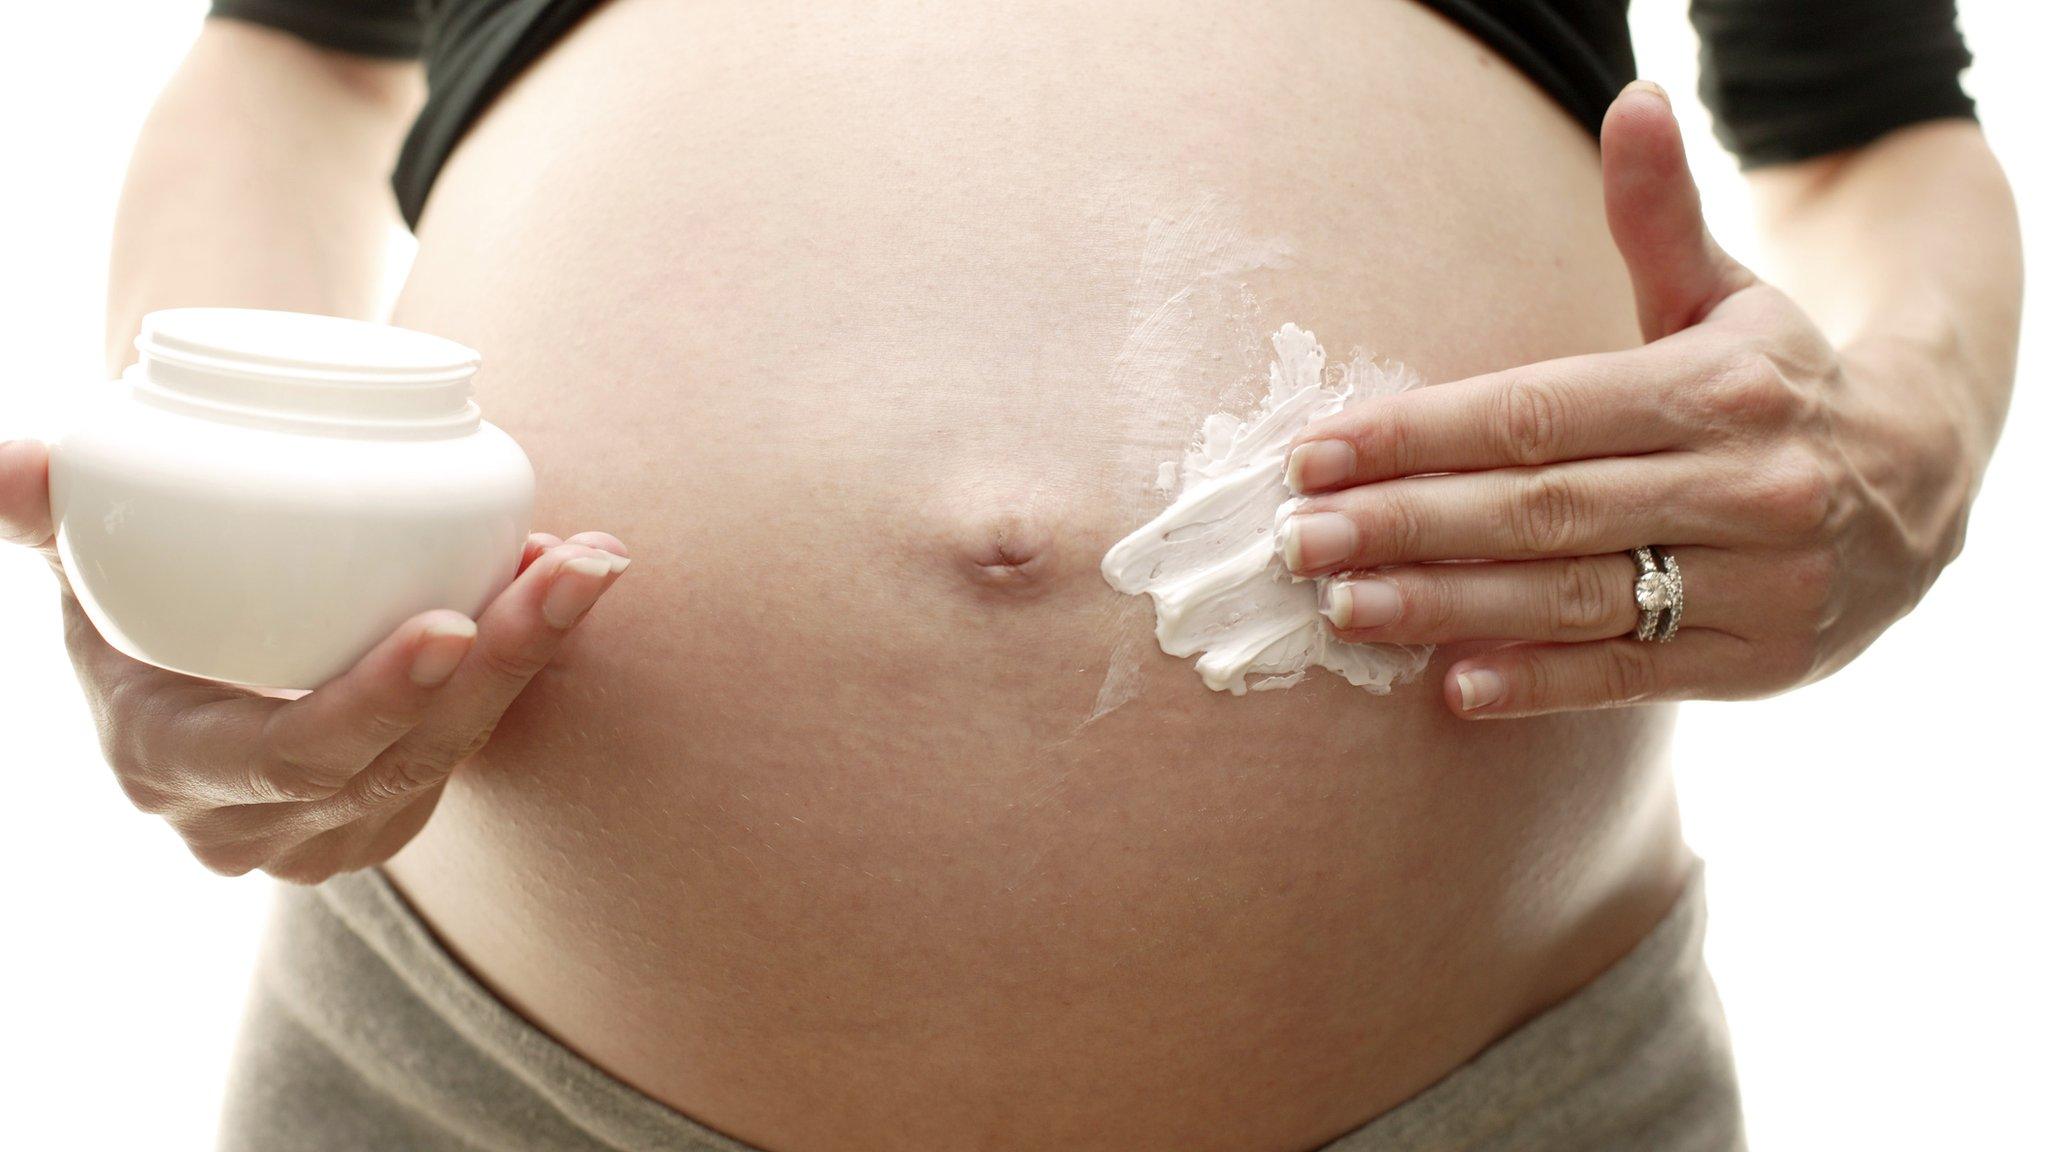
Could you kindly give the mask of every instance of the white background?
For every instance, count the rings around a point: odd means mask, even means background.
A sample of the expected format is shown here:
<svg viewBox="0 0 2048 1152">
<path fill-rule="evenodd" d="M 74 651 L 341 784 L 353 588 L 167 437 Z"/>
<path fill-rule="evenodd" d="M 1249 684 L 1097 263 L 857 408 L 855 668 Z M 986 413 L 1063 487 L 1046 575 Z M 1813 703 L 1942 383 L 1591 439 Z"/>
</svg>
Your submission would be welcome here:
<svg viewBox="0 0 2048 1152">
<path fill-rule="evenodd" d="M 2014 591 L 2038 594 L 2047 569 L 2048 406 L 2039 369 L 2048 327 L 2033 307 L 2012 421 L 1971 525 L 1969 548 L 1920 608 L 1849 670 L 1818 686 L 1767 703 L 1687 705 L 1677 751 L 1690 841 L 1709 860 L 1713 915 L 1709 952 L 1735 1031 L 1753 1146 L 1758 1149 L 2047 1147 L 2033 1106 L 2048 1078 L 2048 959 L 2042 943 L 2043 692 L 2042 615 L 1999 608 Z M 61 647 L 53 586 L 35 557 L 0 548 L 0 883 L 6 891 L 1 1064 L 12 1147 L 209 1148 L 217 1097 L 266 902 L 268 880 L 215 878 L 193 863 L 166 828 L 129 810 L 104 769 Z M 99 377 L 106 237 L 126 153 L 148 105 L 198 26 L 199 0 L 24 5 L 0 48 L 0 349 L 0 438 L 46 430 L 62 389 Z M 2034 119 L 2046 18 L 2016 0 L 1963 0 L 1964 27 L 1979 62 L 1968 80 L 2018 193 L 2030 235 L 2048 233 L 2048 136 Z M 1641 70 L 1675 94 L 1716 231 L 1739 258 L 1755 255 L 1743 186 L 1694 99 L 1694 41 L 1677 0 L 1642 0 L 1634 16 Z"/>
</svg>

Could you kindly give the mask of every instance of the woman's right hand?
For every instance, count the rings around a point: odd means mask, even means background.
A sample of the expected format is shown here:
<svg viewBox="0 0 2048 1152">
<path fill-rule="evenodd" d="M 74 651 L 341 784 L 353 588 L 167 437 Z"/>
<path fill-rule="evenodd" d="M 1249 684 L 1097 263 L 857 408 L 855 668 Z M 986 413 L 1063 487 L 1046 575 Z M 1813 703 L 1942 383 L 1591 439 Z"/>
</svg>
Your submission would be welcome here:
<svg viewBox="0 0 2048 1152">
<path fill-rule="evenodd" d="M 208 868 L 233 876 L 260 869 L 287 881 L 310 883 L 384 861 L 410 840 L 427 821 L 452 770 L 483 747 L 501 716 L 628 564 L 623 544 L 605 533 L 530 537 L 516 579 L 475 621 L 449 610 L 429 611 L 406 622 L 349 670 L 308 695 L 290 700 L 164 671 L 122 655 L 101 637 L 74 595 L 55 548 L 48 498 L 48 449 L 35 441 L 0 442 L 0 540 L 33 548 L 47 559 L 60 584 L 68 649 L 96 719 L 104 754 L 134 805 L 164 818 Z"/>
</svg>

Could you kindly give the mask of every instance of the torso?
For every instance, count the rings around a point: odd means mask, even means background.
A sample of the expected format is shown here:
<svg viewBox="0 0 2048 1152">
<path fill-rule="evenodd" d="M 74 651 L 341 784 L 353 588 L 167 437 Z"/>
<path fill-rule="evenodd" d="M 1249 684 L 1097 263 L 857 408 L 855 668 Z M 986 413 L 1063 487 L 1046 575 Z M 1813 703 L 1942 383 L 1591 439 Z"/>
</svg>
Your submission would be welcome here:
<svg viewBox="0 0 2048 1152">
<path fill-rule="evenodd" d="M 389 870 L 452 950 L 519 1011 L 612 1074 L 707 1124 L 769 1149 L 1006 1147 L 1299 1149 L 1337 1135 L 1410 1096 L 1625 953 L 1669 906 L 1686 866 L 1662 755 L 1669 713 L 1643 708 L 1494 724 L 1455 721 L 1440 700 L 1441 660 L 1419 681 L 1375 697 L 1321 672 L 1288 691 L 1219 695 L 1151 643 L 1149 606 L 1109 590 L 1096 570 L 1105 548 L 1165 503 L 1152 482 L 1209 412 L 1249 402 L 1271 329 L 1299 322 L 1339 356 L 1360 344 L 1436 380 L 1635 341 L 1627 281 L 1602 224 L 1594 145 L 1530 83 L 1435 15 L 1410 4 L 1223 3 L 804 7 L 621 0 L 600 10 L 497 103 L 455 155 L 428 205 L 398 320 L 483 349 L 482 404 L 536 462 L 545 529 L 615 531 L 636 565 L 452 783 L 427 828 Z"/>
</svg>

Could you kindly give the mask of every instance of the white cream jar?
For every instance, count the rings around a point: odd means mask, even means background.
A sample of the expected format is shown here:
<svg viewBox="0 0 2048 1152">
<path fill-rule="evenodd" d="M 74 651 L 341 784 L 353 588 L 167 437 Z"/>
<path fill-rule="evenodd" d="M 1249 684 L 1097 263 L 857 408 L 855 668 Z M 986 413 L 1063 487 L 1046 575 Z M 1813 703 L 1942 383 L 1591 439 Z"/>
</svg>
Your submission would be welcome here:
<svg viewBox="0 0 2048 1152">
<path fill-rule="evenodd" d="M 534 478 L 530 463 L 509 436 L 482 420 L 470 387 L 481 358 L 467 347 L 423 333 L 327 316 L 202 307 L 152 313 L 137 340 L 140 359 L 53 447 L 49 481 L 59 549 L 73 587 L 91 620 L 111 644 L 136 659 L 186 674 L 262 688 L 311 689 L 345 670 L 405 619 L 428 609 L 451 608 L 474 617 L 516 573 L 532 514 Z"/>
</svg>

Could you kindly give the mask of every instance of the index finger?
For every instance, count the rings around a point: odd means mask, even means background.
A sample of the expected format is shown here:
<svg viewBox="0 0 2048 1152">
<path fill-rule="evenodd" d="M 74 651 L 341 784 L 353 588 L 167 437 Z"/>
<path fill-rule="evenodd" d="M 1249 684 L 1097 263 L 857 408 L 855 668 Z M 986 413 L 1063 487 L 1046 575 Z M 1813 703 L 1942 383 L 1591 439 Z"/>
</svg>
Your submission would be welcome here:
<svg viewBox="0 0 2048 1152">
<path fill-rule="evenodd" d="M 479 616 L 476 640 L 425 719 L 383 753 L 340 794 L 327 803 L 319 819 L 325 827 L 341 824 L 436 784 L 483 745 L 509 706 L 552 659 L 570 632 L 630 563 L 615 537 L 594 533 L 576 536 L 530 564 Z"/>
<path fill-rule="evenodd" d="M 380 754 L 417 725 L 477 638 L 477 624 L 459 613 L 443 609 L 421 614 L 403 625 L 347 671 L 310 694 L 276 708 L 265 721 L 262 762 L 268 770 L 261 774 L 289 799 L 321 799 L 336 792 Z"/>
<path fill-rule="evenodd" d="M 1296 493 L 1311 493 L 1411 475 L 1487 470 L 1665 450 L 1682 445 L 1687 432 L 1660 383 L 1684 378 L 1691 358 L 1669 340 L 1625 351 L 1572 356 L 1369 399 L 1309 426 L 1297 435 L 1288 457 L 1287 482 Z"/>
</svg>

